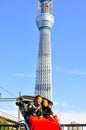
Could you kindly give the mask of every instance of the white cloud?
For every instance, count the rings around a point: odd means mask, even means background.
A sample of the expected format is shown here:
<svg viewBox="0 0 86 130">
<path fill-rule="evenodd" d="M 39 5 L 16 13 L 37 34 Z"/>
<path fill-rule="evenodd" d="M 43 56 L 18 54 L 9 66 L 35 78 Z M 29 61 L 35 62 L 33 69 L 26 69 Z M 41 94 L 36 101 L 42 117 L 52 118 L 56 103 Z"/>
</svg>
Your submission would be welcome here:
<svg viewBox="0 0 86 130">
<path fill-rule="evenodd" d="M 60 106 L 67 107 L 68 105 L 66 101 L 58 102 L 55 101 L 52 103 L 56 106 Z"/>
<path fill-rule="evenodd" d="M 76 106 L 72 104 L 67 103 L 66 101 L 58 102 L 54 101 L 53 103 L 53 107 L 55 112 L 59 109 L 63 109 L 65 112 L 65 110 L 69 112 L 80 112 L 81 110 Z"/>
<path fill-rule="evenodd" d="M 69 104 L 65 101 L 59 102 L 54 101 L 53 103 L 55 106 L 59 106 L 66 107 L 76 108 L 76 106 Z"/>
<path fill-rule="evenodd" d="M 54 106 L 54 109 L 53 110 L 55 115 L 56 113 L 60 122 L 61 123 L 65 124 L 66 123 L 70 123 L 75 121 L 77 123 L 86 123 L 86 113 L 84 112 L 80 112 L 80 111 L 76 106 L 72 104 L 68 104 L 66 101 L 58 102 L 54 101 L 56 102 L 53 102 Z"/>
<path fill-rule="evenodd" d="M 86 72 L 77 70 L 71 70 L 58 67 L 56 67 L 57 70 L 61 72 L 70 74 L 81 75 L 86 76 Z"/>
<path fill-rule="evenodd" d="M 18 77 L 30 78 L 34 78 L 35 76 L 35 74 L 31 74 L 23 73 L 17 73 L 13 74 L 13 76 Z"/>
<path fill-rule="evenodd" d="M 60 118 L 60 122 L 63 123 L 70 123 L 75 121 L 77 123 L 86 123 L 86 113 L 64 113 L 62 112 L 59 118 Z"/>
</svg>

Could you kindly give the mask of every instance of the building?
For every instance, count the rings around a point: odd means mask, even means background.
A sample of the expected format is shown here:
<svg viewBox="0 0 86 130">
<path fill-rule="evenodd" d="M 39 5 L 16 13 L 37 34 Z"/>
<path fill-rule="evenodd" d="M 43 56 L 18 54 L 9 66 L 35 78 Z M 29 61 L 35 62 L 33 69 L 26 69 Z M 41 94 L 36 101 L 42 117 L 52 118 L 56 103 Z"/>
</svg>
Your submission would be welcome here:
<svg viewBox="0 0 86 130">
<path fill-rule="evenodd" d="M 68 127 L 68 130 L 82 130 L 84 128 L 80 126 L 79 125 L 79 124 L 74 121 L 70 123 L 72 125 Z"/>
<path fill-rule="evenodd" d="M 35 95 L 38 95 L 39 94 L 43 96 L 44 97 L 49 98 L 47 99 L 52 100 L 52 72 L 51 55 L 51 30 L 54 23 L 53 8 L 53 0 L 38 0 L 38 15 L 36 19 L 36 21 L 40 34 L 39 44 L 38 61 L 36 72 L 36 76 L 35 91 Z"/>
</svg>

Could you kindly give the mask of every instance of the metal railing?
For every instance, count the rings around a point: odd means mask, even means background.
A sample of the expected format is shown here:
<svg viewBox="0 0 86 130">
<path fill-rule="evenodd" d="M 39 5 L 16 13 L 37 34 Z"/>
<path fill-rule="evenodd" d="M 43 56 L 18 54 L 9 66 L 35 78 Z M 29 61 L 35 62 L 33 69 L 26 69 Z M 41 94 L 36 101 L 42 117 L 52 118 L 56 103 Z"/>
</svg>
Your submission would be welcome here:
<svg viewBox="0 0 86 130">
<path fill-rule="evenodd" d="M 0 130 L 27 130 L 25 126 L 23 124 L 23 126 L 19 123 L 15 124 L 16 125 L 12 124 L 14 125 L 8 124 L 0 124 Z M 62 130 L 86 130 L 86 124 L 61 124 L 61 126 Z M 19 126 L 20 126 L 20 127 L 19 128 Z"/>
<path fill-rule="evenodd" d="M 61 126 L 62 130 L 86 130 L 86 124 L 78 124 L 74 123 L 76 124 L 61 124 Z"/>
</svg>

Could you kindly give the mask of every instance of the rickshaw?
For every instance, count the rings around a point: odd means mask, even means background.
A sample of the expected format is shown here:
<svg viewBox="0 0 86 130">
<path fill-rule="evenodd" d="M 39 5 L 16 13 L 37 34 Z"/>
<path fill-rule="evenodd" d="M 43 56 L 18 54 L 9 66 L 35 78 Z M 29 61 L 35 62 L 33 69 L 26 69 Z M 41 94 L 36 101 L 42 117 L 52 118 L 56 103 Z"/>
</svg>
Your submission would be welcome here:
<svg viewBox="0 0 86 130">
<path fill-rule="evenodd" d="M 19 128 L 23 128 L 25 130 L 61 130 L 61 127 L 57 118 L 57 116 L 53 115 L 53 119 L 48 116 L 47 118 L 44 117 L 40 118 L 37 116 L 35 116 L 31 115 L 29 109 L 30 111 L 29 107 L 30 109 L 30 105 L 34 105 L 34 102 L 35 96 L 32 96 L 25 95 L 18 97 L 16 100 L 16 105 L 18 106 L 21 113 L 24 118 L 24 120 L 20 120 L 19 123 Z M 53 102 L 47 99 L 49 103 L 49 104 L 53 105 Z"/>
</svg>

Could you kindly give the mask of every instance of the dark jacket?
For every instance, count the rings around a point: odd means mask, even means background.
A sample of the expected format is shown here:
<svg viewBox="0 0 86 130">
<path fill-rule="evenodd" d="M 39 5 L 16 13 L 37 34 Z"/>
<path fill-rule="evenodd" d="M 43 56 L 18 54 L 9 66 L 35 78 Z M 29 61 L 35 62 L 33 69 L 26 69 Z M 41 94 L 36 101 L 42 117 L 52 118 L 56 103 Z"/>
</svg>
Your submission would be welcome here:
<svg viewBox="0 0 86 130">
<path fill-rule="evenodd" d="M 28 104 L 28 111 L 29 115 L 42 116 L 43 114 L 42 109 L 42 105 L 41 104 L 39 105 L 34 102 L 30 102 L 30 104 Z M 38 110 L 36 109 L 39 108 Z"/>
<path fill-rule="evenodd" d="M 53 113 L 51 109 L 52 108 L 46 107 L 43 106 L 42 110 L 43 108 L 43 116 L 46 116 L 53 115 Z"/>
<path fill-rule="evenodd" d="M 43 114 L 42 107 L 41 103 L 40 105 L 35 103 L 35 107 L 36 107 L 34 112 L 37 116 L 42 116 Z M 37 109 L 38 107 L 38 110 L 36 110 Z"/>
</svg>

